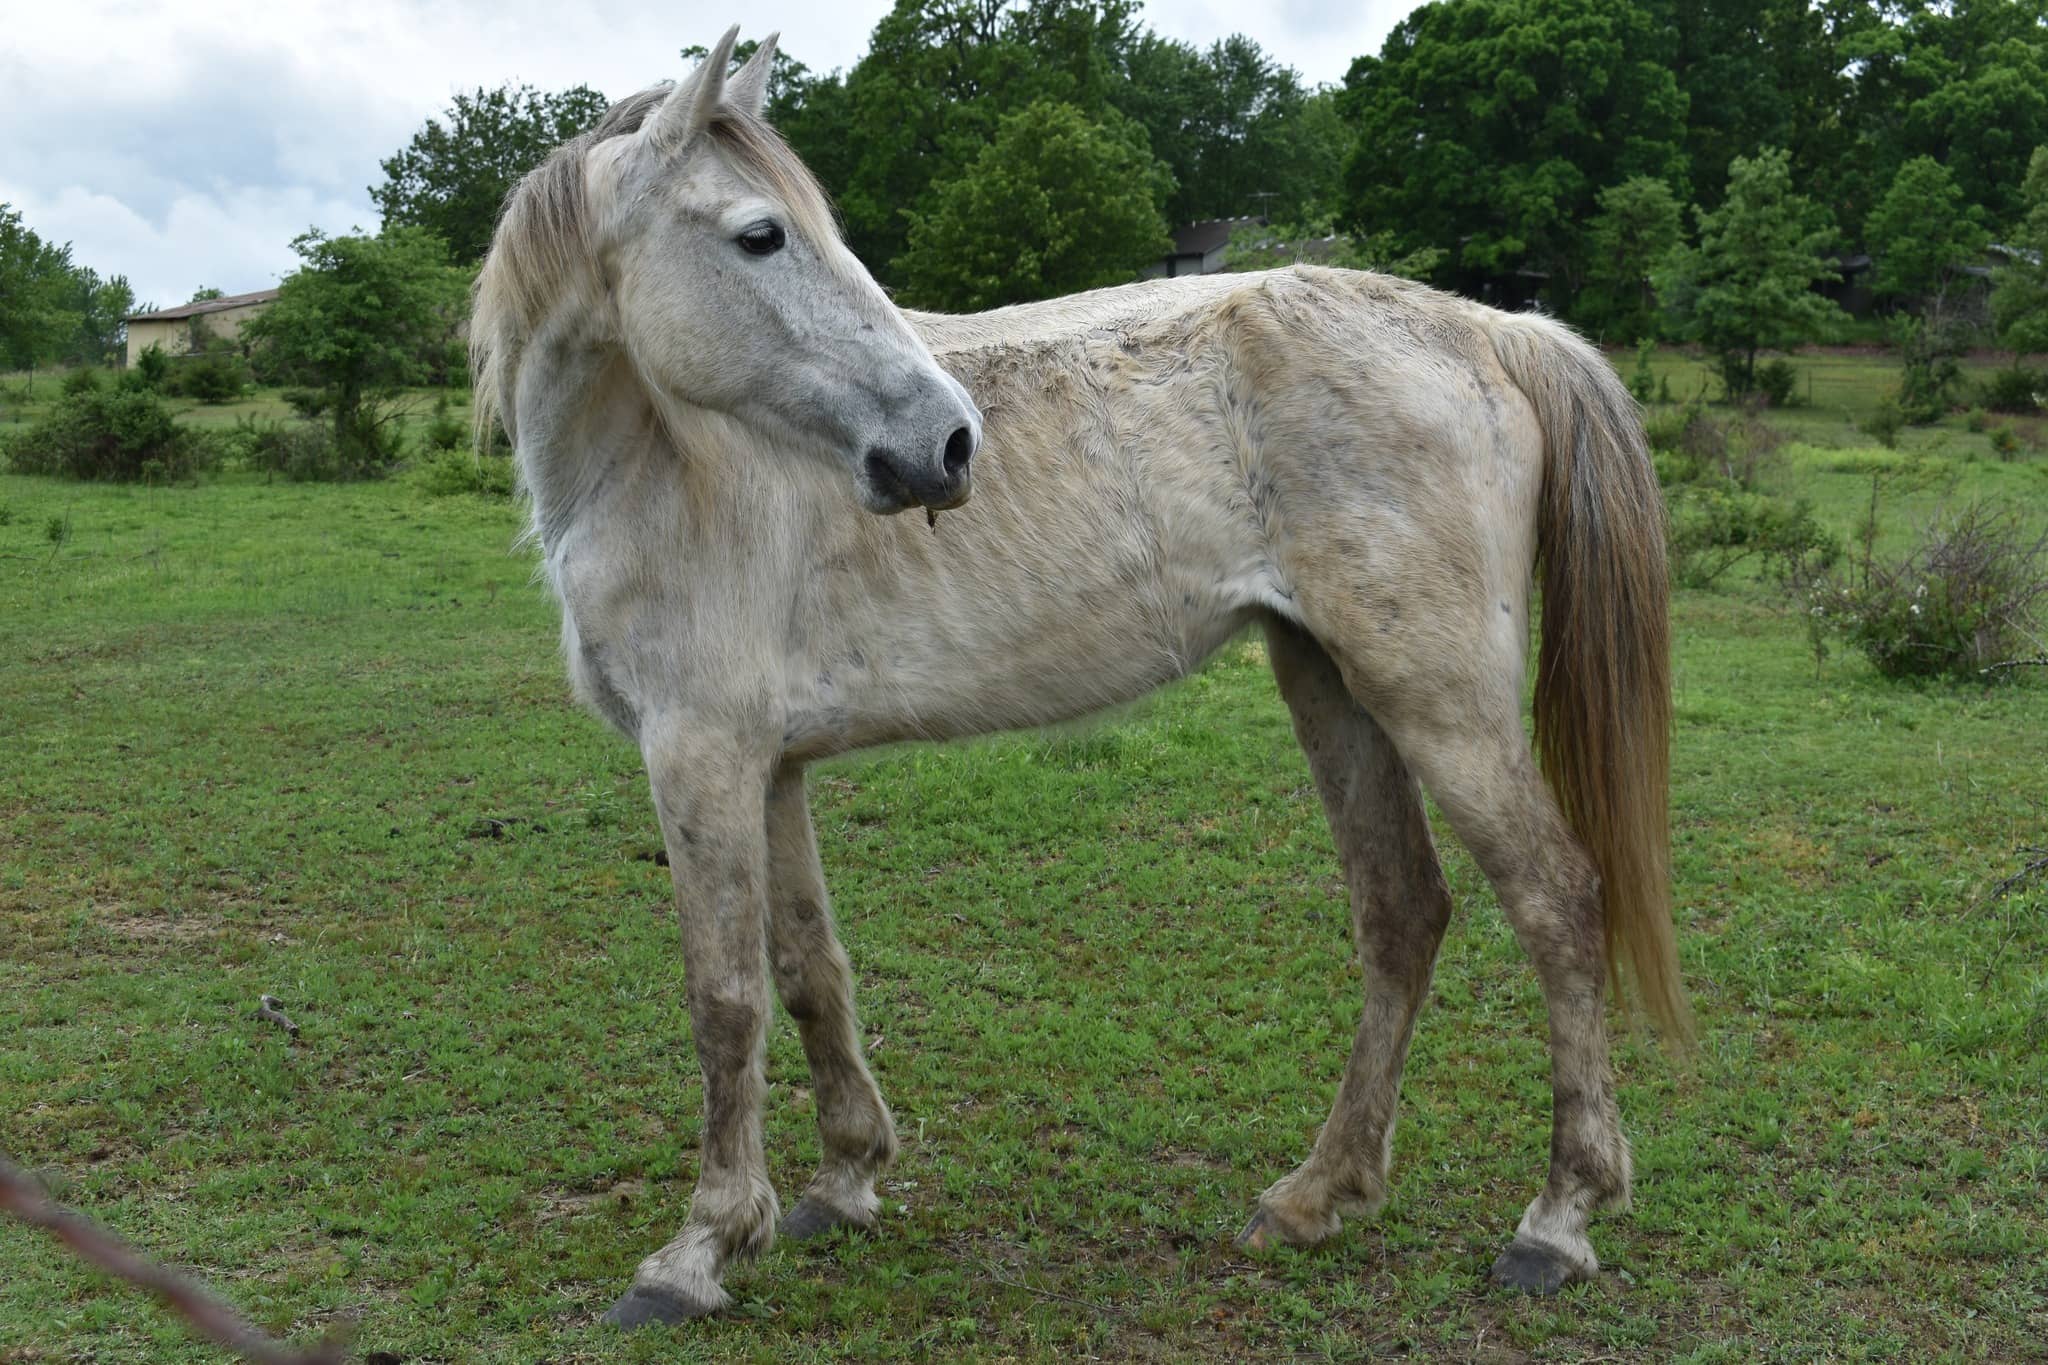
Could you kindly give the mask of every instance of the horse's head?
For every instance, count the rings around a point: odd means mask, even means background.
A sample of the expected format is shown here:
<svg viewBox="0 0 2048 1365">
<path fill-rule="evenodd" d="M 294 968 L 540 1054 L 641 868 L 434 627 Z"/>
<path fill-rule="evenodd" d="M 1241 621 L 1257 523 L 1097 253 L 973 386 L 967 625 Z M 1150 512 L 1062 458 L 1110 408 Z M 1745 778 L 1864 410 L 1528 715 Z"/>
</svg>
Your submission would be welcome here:
<svg viewBox="0 0 2048 1365">
<path fill-rule="evenodd" d="M 819 454 L 849 472 L 866 508 L 885 515 L 919 504 L 938 511 L 964 502 L 981 430 L 981 416 L 963 387 L 943 371 L 904 318 L 842 241 L 822 192 L 792 152 L 760 118 L 775 42 L 771 36 L 739 71 L 726 75 L 737 28 L 726 34 L 701 65 L 648 113 L 636 134 L 594 142 L 585 163 L 585 183 L 620 334 L 645 381 L 684 404 L 727 414 L 779 444 Z"/>
</svg>

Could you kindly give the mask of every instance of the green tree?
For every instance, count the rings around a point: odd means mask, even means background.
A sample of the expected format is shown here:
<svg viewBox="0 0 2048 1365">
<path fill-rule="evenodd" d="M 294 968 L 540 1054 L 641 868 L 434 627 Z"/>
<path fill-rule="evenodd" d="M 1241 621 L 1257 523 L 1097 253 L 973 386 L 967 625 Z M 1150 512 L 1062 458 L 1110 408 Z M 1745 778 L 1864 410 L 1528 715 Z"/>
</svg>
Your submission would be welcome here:
<svg viewBox="0 0 2048 1365">
<path fill-rule="evenodd" d="M 1253 222 L 1233 230 L 1224 258 L 1224 269 L 1235 272 L 1282 268 L 1299 262 L 1392 275 L 1424 282 L 1440 265 L 1444 252 L 1436 247 L 1401 253 L 1395 245 L 1393 234 L 1384 232 L 1367 237 L 1338 232 L 1328 217 L 1313 220 L 1266 224 Z"/>
<path fill-rule="evenodd" d="M 1731 397 L 1745 396 L 1755 387 L 1757 354 L 1762 350 L 1787 348 L 1811 340 L 1841 314 L 1836 304 L 1811 290 L 1812 283 L 1836 278 L 1821 256 L 1832 234 L 1815 223 L 1818 216 L 1810 202 L 1792 192 L 1787 151 L 1767 148 L 1753 158 L 1736 157 L 1730 166 L 1726 196 L 1719 210 L 1696 210 L 1700 245 L 1675 251 L 1655 275 L 1659 295 L 1683 317 L 1685 334 L 1716 354 L 1723 383 Z"/>
<path fill-rule="evenodd" d="M 2023 354 L 2048 352 L 2048 145 L 2034 149 L 2019 195 L 2025 213 L 2007 245 L 2016 252 L 1994 275 L 1991 308 L 2000 343 L 2014 351 L 2016 366 Z"/>
<path fill-rule="evenodd" d="M 25 225 L 19 212 L 0 202 L 0 369 L 31 369 L 58 356 L 80 327 L 80 317 L 72 307 L 75 284 L 70 248 L 45 241 Z"/>
<path fill-rule="evenodd" d="M 355 465 L 382 463 L 391 452 L 378 424 L 378 400 L 403 386 L 425 382 L 445 358 L 463 309 L 468 273 L 451 265 L 441 238 L 421 227 L 394 226 L 375 236 L 328 237 L 314 230 L 301 235 L 292 244 L 304 264 L 281 283 L 278 300 L 243 326 L 241 335 L 259 350 L 265 366 L 288 380 L 321 389 L 327 396 L 338 446 Z"/>
<path fill-rule="evenodd" d="M 1356 145 L 1347 166 L 1345 223 L 1361 232 L 1392 230 L 1404 248 L 1438 245 L 1454 252 L 1440 278 L 1474 293 L 1491 280 L 1525 268 L 1549 274 L 1552 303 L 1567 310 L 1587 271 L 1585 232 L 1601 188 L 1641 175 L 1684 186 L 1685 99 L 1668 64 L 1671 31 L 1635 0 L 1441 0 L 1414 10 L 1388 37 L 1380 55 L 1353 62 L 1340 103 L 1356 133 Z"/>
<path fill-rule="evenodd" d="M 1676 197 L 1662 180 L 1640 175 L 1600 191 L 1599 210 L 1588 226 L 1587 284 L 1573 317 L 1607 342 L 1637 341 L 1657 337 L 1660 327 L 1652 272 L 1683 242 L 1682 209 Z"/>
<path fill-rule="evenodd" d="M 594 125 L 609 106 L 603 94 L 582 85 L 553 94 L 526 85 L 457 94 L 443 121 L 430 118 L 405 147 L 380 163 L 386 180 L 369 190 L 388 226 L 404 224 L 426 228 L 443 237 L 457 263 L 474 265 L 486 254 L 503 200 L 515 183 L 561 143 Z"/>
<path fill-rule="evenodd" d="M 1171 246 L 1159 212 L 1172 183 L 1151 152 L 1142 128 L 1114 114 L 1102 125 L 1071 105 L 1041 100 L 1001 120 L 993 139 L 960 177 L 937 189 L 928 211 L 913 215 L 908 249 L 901 262 L 905 296 L 918 306 L 967 311 L 1039 299 L 1127 281 Z"/>
<path fill-rule="evenodd" d="M 1688 110 L 1684 142 L 1694 202 L 1710 210 L 1720 206 L 1727 168 L 1735 156 L 1761 146 L 1787 147 L 1799 184 L 1832 195 L 1841 185 L 1846 166 L 1854 131 L 1843 115 L 1854 94 L 1854 73 L 1843 47 L 1883 24 L 1884 12 L 1867 0 L 1650 0 L 1654 20 L 1671 32 L 1676 46 L 1670 62 Z M 1861 210 L 1842 221 L 1862 221 Z"/>
<path fill-rule="evenodd" d="M 1337 209 L 1343 159 L 1352 137 L 1338 112 L 1334 92 L 1305 90 L 1297 73 L 1273 60 L 1252 39 L 1236 34 L 1203 50 L 1147 32 L 1125 54 L 1124 78 L 1110 93 L 1116 107 L 1146 128 L 1154 152 L 1174 176 L 1177 185 L 1166 206 L 1170 222 L 1259 214 L 1281 223 L 1321 217 Z"/>
<path fill-rule="evenodd" d="M 869 52 L 847 75 L 842 92 L 823 87 L 805 93 L 832 108 L 840 120 L 828 136 L 850 152 L 815 166 L 839 203 L 852 249 L 887 283 L 900 284 L 911 221 L 937 211 L 930 197 L 960 176 L 990 144 L 1003 118 L 1041 98 L 1069 104 L 1097 121 L 1106 117 L 1135 30 L 1135 0 L 901 0 L 875 27 Z M 818 130 L 806 119 L 785 131 L 799 152 L 815 151 Z"/>
<path fill-rule="evenodd" d="M 1976 263 L 1988 239 L 1948 170 L 1931 157 L 1920 156 L 1904 163 L 1864 226 L 1865 245 L 1876 256 L 1875 289 L 1894 298 L 1927 300 L 1934 311 L 1963 266 Z"/>
<path fill-rule="evenodd" d="M 1899 167 L 1915 155 L 1930 155 L 1951 170 L 1966 202 L 1982 207 L 1991 223 L 2008 221 L 2018 210 L 2017 192 L 2032 148 L 2048 141 L 2048 8 L 2038 0 L 1956 0 L 1943 4 L 1870 5 L 1878 20 L 1860 25 L 1841 53 L 1855 79 L 1850 114 L 1857 142 L 1845 160 L 1867 177 L 1874 189 L 1865 205 L 1870 208 Z M 1844 221 L 1861 221 L 1858 212 Z"/>
<path fill-rule="evenodd" d="M 64 349 L 63 359 L 76 363 L 96 365 L 115 364 L 122 358 L 125 345 L 125 317 L 136 310 L 134 292 L 124 275 L 104 279 L 88 267 L 75 267 L 70 276 L 66 311 L 78 318 L 76 327 Z"/>
</svg>

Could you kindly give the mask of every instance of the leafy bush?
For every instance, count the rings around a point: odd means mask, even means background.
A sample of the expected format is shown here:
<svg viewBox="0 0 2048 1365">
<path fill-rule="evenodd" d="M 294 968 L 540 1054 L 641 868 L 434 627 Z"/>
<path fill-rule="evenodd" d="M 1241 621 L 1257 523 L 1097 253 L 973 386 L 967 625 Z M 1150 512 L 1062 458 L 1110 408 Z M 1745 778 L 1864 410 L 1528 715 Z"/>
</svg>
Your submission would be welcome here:
<svg viewBox="0 0 2048 1365">
<path fill-rule="evenodd" d="M 1880 399 L 1860 425 L 1860 429 L 1888 449 L 1896 448 L 1899 434 L 1906 424 L 1906 416 L 1896 392 L 1887 392 Z"/>
<path fill-rule="evenodd" d="M 1661 482 L 1687 483 L 1704 478 L 1722 479 L 1742 489 L 1755 489 L 1778 464 L 1778 455 L 1785 441 L 1784 434 L 1761 419 L 1755 409 L 1744 407 L 1724 418 L 1715 417 L 1697 401 L 1673 414 L 1661 414 L 1646 423 L 1646 435 L 1654 454 L 1663 452 L 1657 463 Z"/>
<path fill-rule="evenodd" d="M 8 440 L 5 451 L 10 469 L 20 473 L 58 475 L 92 481 L 164 481 L 186 478 L 212 463 L 212 447 L 178 424 L 159 398 L 147 392 L 93 389 L 65 396 L 43 419 Z"/>
<path fill-rule="evenodd" d="M 160 344 L 153 344 L 138 354 L 135 366 L 129 373 L 135 377 L 141 387 L 159 391 L 167 380 L 170 367 L 169 358 Z"/>
<path fill-rule="evenodd" d="M 1984 407 L 1996 411 L 2026 415 L 2042 410 L 2048 397 L 2048 373 L 2016 367 L 1995 371 L 1983 381 L 1979 391 L 1979 400 Z"/>
<path fill-rule="evenodd" d="M 1898 400 L 1901 413 L 1909 424 L 1924 425 L 1939 421 L 1955 405 L 1963 380 L 1960 362 L 1968 340 L 1966 331 L 1954 322 L 1934 317 L 1903 320 L 1897 329 L 1903 364 Z"/>
<path fill-rule="evenodd" d="M 510 497 L 515 485 L 512 461 L 504 455 L 445 448 L 437 451 L 418 466 L 418 481 L 423 491 L 432 496 L 475 494 L 490 497 Z"/>
<path fill-rule="evenodd" d="M 88 365 L 71 371 L 65 375 L 61 385 L 61 392 L 67 396 L 75 396 L 98 389 L 100 385 L 100 378 L 97 370 Z"/>
<path fill-rule="evenodd" d="M 1668 501 L 1670 520 L 1667 547 L 1673 579 L 1685 587 L 1709 588 L 1733 566 L 1753 558 L 1760 559 L 1767 574 L 1783 582 L 1805 581 L 1834 563 L 1842 551 L 1839 542 L 1817 522 L 1807 501 L 1789 502 L 1741 487 L 1725 479 L 1689 483 L 1673 491 Z"/>
<path fill-rule="evenodd" d="M 1756 390 L 1766 405 L 1773 408 L 1789 407 L 1797 402 L 1798 373 L 1788 360 L 1774 359 L 1757 366 L 1754 377 Z"/>
<path fill-rule="evenodd" d="M 1817 575 L 1806 585 L 1807 608 L 1817 630 L 1831 631 L 1862 652 L 1882 675 L 1894 678 L 1939 677 L 1976 681 L 1993 662 L 2041 653 L 2041 629 L 2035 606 L 2048 596 L 2048 533 L 2029 539 L 2016 513 L 1977 502 L 1948 518 L 1936 517 L 1903 559 L 1884 563 L 1866 552 L 1854 576 Z"/>
<path fill-rule="evenodd" d="M 281 475 L 293 482 L 334 481 L 337 462 L 332 431 L 323 424 L 273 422 L 254 433 L 246 448 L 244 458 L 249 468 L 268 474 Z"/>
<path fill-rule="evenodd" d="M 2010 461 L 2017 455 L 2020 444 L 2019 436 L 2013 426 L 2006 424 L 1994 429 L 1989 433 L 1989 442 L 1994 452 L 2003 460 Z"/>
<path fill-rule="evenodd" d="M 329 411 L 331 396 L 327 391 L 300 387 L 284 389 L 280 396 L 299 418 L 309 420 L 319 418 Z"/>
<path fill-rule="evenodd" d="M 206 404 L 223 404 L 239 398 L 248 379 L 246 366 L 231 353 L 214 350 L 183 360 L 176 364 L 162 387 L 165 392 L 194 398 Z"/>
<path fill-rule="evenodd" d="M 1983 433 L 1989 428 L 1989 414 L 1981 407 L 1970 409 L 1965 418 L 1965 427 L 1968 432 L 1975 433 Z"/>
<path fill-rule="evenodd" d="M 430 420 L 423 435 L 425 448 L 429 451 L 452 451 L 466 445 L 470 432 L 466 423 L 452 415 L 447 396 L 444 392 L 437 396 Z"/>
<path fill-rule="evenodd" d="M 1638 344 L 1635 368 L 1628 382 L 1629 390 L 1639 404 L 1648 405 L 1652 400 L 1656 390 L 1656 378 L 1651 362 L 1656 346 L 1654 339 L 1645 338 Z"/>
<path fill-rule="evenodd" d="M 343 482 L 381 479 L 391 472 L 399 457 L 395 414 L 380 406 L 371 404 L 366 410 L 372 420 L 357 440 L 345 446 L 337 440 L 334 426 L 327 422 L 260 420 L 252 416 L 242 418 L 219 436 L 223 455 L 249 469 L 296 482 Z"/>
</svg>

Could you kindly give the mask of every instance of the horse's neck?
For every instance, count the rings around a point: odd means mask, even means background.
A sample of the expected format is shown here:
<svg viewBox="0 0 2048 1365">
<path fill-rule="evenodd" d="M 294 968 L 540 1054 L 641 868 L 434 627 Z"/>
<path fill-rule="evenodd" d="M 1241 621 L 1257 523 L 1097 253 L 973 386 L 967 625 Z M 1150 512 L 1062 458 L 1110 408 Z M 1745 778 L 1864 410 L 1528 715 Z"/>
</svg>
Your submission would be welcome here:
<svg viewBox="0 0 2048 1365">
<path fill-rule="evenodd" d="M 660 409 L 625 362 L 574 350 L 529 356 L 519 383 L 518 441 L 551 579 L 569 618 L 573 670 L 582 651 L 604 658 L 602 695 L 616 694 L 638 713 L 686 693 L 695 701 L 772 697 L 786 720 L 791 751 L 807 756 L 893 739 L 1043 723 L 1130 698 L 1192 667 L 1244 620 L 1232 545 L 1190 554 L 1169 570 L 1141 507 L 1146 495 L 1127 472 L 1103 482 L 1077 482 L 1048 451 L 1066 444 L 1064 425 L 992 441 L 995 457 L 978 472 L 976 498 L 929 528 L 921 516 L 878 519 L 859 509 L 843 475 L 796 452 L 768 448 L 723 417 Z"/>
</svg>

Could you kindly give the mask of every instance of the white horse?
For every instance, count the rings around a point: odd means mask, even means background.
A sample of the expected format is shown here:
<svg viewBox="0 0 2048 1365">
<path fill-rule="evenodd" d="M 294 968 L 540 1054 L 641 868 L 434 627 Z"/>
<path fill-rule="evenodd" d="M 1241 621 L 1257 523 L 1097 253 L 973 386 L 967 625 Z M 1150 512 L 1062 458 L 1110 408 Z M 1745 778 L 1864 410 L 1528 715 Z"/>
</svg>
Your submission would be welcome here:
<svg viewBox="0 0 2048 1365">
<path fill-rule="evenodd" d="M 1631 1168 L 1609 1077 L 1605 980 L 1626 957 L 1651 1015 L 1673 1031 L 1686 1027 L 1667 902 L 1668 649 L 1660 503 L 1633 403 L 1600 357 L 1562 327 L 1369 274 L 1312 269 L 1157 281 L 963 318 L 900 312 L 845 248 L 814 180 L 759 117 L 774 39 L 729 77 L 730 32 L 689 79 L 627 98 L 512 193 L 477 287 L 472 330 L 480 421 L 500 420 L 514 444 L 578 694 L 641 748 L 669 854 L 706 1108 L 699 1179 L 686 1222 L 606 1316 L 627 1326 L 715 1312 L 727 1263 L 768 1247 L 778 1226 L 760 1130 L 769 976 L 798 1026 L 814 1081 L 824 1158 L 780 1234 L 876 1222 L 875 1178 L 897 1150 L 891 1116 L 863 1061 L 847 957 L 836 938 L 805 796 L 806 763 L 860 746 L 1046 724 L 1125 701 L 1187 674 L 1241 630 L 1259 625 L 1336 837 L 1365 978 L 1364 1009 L 1331 1116 L 1304 1163 L 1261 1195 L 1244 1243 L 1312 1243 L 1384 1201 L 1400 1069 L 1450 908 L 1417 785 L 1428 787 L 1491 881 L 1546 990 L 1555 1076 L 1550 1174 L 1494 1269 L 1500 1282 L 1544 1293 L 1596 1271 L 1587 1215 L 1627 1202 Z M 1532 565 L 1541 565 L 1543 614 L 1536 713 L 1547 787 L 1521 728 Z"/>
</svg>

